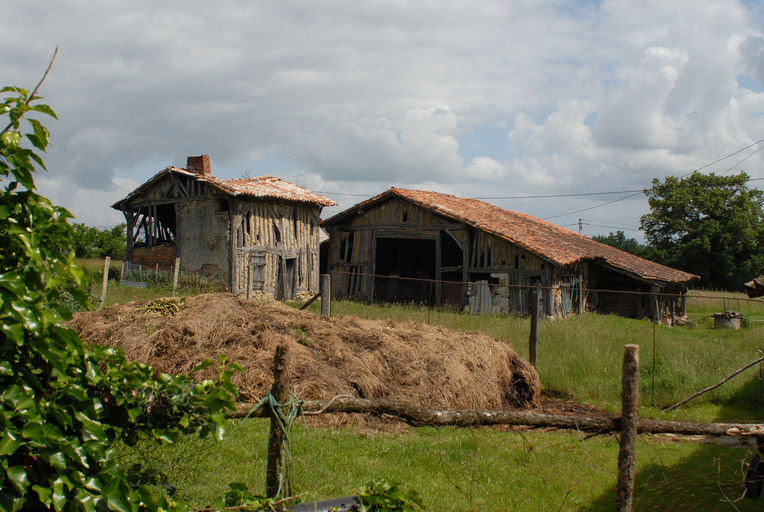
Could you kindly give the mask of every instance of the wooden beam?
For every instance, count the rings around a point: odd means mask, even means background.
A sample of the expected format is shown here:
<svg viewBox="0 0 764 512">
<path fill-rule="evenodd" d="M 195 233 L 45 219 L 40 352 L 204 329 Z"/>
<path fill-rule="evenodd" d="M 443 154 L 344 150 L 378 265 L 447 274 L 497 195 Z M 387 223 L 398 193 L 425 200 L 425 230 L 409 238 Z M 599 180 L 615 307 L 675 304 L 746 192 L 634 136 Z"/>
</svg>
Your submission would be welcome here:
<svg viewBox="0 0 764 512">
<path fill-rule="evenodd" d="M 368 399 L 341 396 L 326 400 L 307 400 L 303 402 L 301 413 L 307 414 L 352 413 L 367 413 L 382 417 L 393 417 L 414 426 L 466 426 L 489 425 L 522 425 L 537 428 L 556 428 L 599 433 L 616 432 L 621 430 L 621 419 L 615 416 L 582 414 L 561 415 L 542 413 L 530 410 L 435 410 L 405 402 L 382 399 Z M 758 437 L 764 436 L 764 424 L 738 423 L 710 423 L 656 420 L 639 417 L 637 421 L 637 432 L 643 434 L 663 434 Z M 227 414 L 231 418 L 258 417 L 268 417 L 268 412 L 262 409 L 254 411 L 255 403 L 238 403 L 236 411 Z"/>
<path fill-rule="evenodd" d="M 347 226 L 345 225 L 336 227 L 336 232 L 344 232 L 370 230 L 371 229 L 383 230 L 390 229 L 388 230 L 411 231 L 415 232 L 422 231 L 434 231 L 464 229 L 466 225 L 460 224 L 407 224 L 368 224 L 356 226 Z"/>
</svg>

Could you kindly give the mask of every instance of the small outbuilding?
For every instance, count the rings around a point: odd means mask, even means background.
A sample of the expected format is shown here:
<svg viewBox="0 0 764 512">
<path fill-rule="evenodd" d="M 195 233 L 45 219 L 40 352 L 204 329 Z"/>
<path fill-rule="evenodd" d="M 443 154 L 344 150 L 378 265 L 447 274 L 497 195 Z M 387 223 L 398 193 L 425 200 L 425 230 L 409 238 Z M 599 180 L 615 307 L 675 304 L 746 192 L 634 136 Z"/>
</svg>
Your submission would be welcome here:
<svg viewBox="0 0 764 512">
<path fill-rule="evenodd" d="M 686 285 L 698 276 L 649 261 L 535 217 L 501 208 L 478 200 L 427 191 L 392 188 L 322 222 L 330 237 L 325 253 L 327 270 L 332 273 L 332 294 L 338 297 L 349 297 L 371 301 L 418 302 L 459 307 L 470 305 L 472 311 L 502 313 L 512 312 L 524 314 L 529 311 L 529 292 L 532 287 L 539 287 L 544 314 L 563 317 L 572 312 L 591 310 L 633 317 L 650 317 L 668 321 L 675 316 L 684 316 Z"/>
<path fill-rule="evenodd" d="M 210 160 L 208 155 L 188 157 L 186 168 L 167 167 L 112 206 L 124 214 L 126 221 L 126 265 L 150 268 L 170 269 L 179 257 L 181 269 L 188 272 L 198 272 L 224 284 L 235 294 L 246 292 L 248 283 L 252 290 L 268 293 L 280 298 L 291 299 L 297 291 L 318 291 L 320 213 L 322 208 L 336 203 L 302 187 L 272 176 L 240 179 L 221 179 L 210 175 Z"/>
</svg>

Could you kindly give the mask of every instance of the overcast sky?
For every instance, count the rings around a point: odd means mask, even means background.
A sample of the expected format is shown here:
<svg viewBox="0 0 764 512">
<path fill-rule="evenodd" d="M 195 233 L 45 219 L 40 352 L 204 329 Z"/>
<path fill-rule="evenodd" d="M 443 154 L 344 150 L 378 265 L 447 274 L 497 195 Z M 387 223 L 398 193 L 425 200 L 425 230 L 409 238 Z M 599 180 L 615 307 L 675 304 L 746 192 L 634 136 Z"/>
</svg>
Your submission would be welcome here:
<svg viewBox="0 0 764 512">
<path fill-rule="evenodd" d="M 2 84 L 33 88 L 58 44 L 59 54 L 41 92 L 60 118 L 48 121 L 53 145 L 45 158 L 49 171 L 36 180 L 41 191 L 74 213 L 77 221 L 96 226 L 114 225 L 124 218 L 109 206 L 167 165 L 184 166 L 187 155 L 210 154 L 213 175 L 228 178 L 272 174 L 322 193 L 341 204 L 323 211 L 326 217 L 393 186 L 424 189 L 477 198 L 639 190 L 650 186 L 651 178 L 685 174 L 764 138 L 764 8 L 760 2 L 714 1 L 514 1 L 225 1 L 58 1 L 4 2 L 0 26 Z M 531 214 L 575 229 L 580 217 L 587 236 L 622 229 L 633 237 L 648 204 L 642 194 L 604 206 L 572 213 L 630 195 L 620 194 L 569 198 L 487 199 L 498 206 Z M 763 143 L 705 169 L 723 174 L 744 170 L 754 178 L 764 178 Z M 764 189 L 764 180 L 750 183 Z"/>
</svg>

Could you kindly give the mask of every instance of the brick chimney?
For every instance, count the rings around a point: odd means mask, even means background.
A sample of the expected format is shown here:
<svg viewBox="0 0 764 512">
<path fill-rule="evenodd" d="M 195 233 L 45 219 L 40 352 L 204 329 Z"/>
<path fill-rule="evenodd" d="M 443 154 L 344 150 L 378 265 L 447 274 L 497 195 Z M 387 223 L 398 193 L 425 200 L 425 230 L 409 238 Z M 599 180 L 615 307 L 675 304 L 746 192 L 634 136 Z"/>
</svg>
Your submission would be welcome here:
<svg viewBox="0 0 764 512">
<path fill-rule="evenodd" d="M 194 172 L 198 174 L 203 176 L 210 175 L 210 162 L 209 155 L 205 155 L 195 156 L 187 156 L 187 165 L 186 169 L 190 172 Z"/>
</svg>

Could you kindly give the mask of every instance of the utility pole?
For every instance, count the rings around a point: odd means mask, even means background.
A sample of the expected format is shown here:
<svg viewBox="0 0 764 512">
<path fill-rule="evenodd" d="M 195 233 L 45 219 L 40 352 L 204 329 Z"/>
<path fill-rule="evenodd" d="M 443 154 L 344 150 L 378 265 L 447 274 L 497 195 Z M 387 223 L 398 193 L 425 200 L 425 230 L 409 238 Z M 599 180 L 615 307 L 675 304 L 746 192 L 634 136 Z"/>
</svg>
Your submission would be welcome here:
<svg viewBox="0 0 764 512">
<path fill-rule="evenodd" d="M 581 218 L 579 218 L 578 221 L 578 233 L 581 234 L 582 234 L 582 223 L 583 219 Z"/>
</svg>

